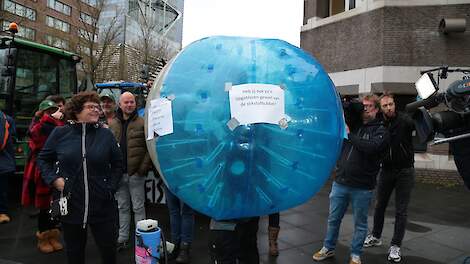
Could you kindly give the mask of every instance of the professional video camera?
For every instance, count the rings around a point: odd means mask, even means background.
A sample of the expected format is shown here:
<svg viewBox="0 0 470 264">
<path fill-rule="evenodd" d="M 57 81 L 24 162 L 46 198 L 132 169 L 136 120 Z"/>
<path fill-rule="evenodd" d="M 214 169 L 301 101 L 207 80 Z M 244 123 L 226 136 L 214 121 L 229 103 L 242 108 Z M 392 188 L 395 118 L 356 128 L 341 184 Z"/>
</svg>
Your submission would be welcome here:
<svg viewBox="0 0 470 264">
<path fill-rule="evenodd" d="M 364 111 L 364 107 L 362 103 L 359 99 L 355 98 L 347 97 L 343 97 L 341 98 L 342 102 L 342 105 L 346 124 L 347 124 L 351 132 L 353 132 L 357 131 L 362 124 L 362 116 Z"/>
<path fill-rule="evenodd" d="M 470 69 L 452 69 L 447 66 L 444 66 L 420 72 L 422 76 L 416 83 L 416 89 L 421 100 L 411 103 L 406 106 L 406 111 L 410 113 L 415 121 L 415 125 L 418 136 L 422 142 L 433 141 L 432 144 L 436 144 L 449 143 L 450 149 L 454 156 L 454 160 L 459 173 L 462 177 L 466 185 L 470 190 Z M 439 79 L 447 79 L 448 73 L 460 73 L 464 75 L 462 80 L 457 80 L 450 84 L 446 91 L 439 93 Z M 446 110 L 430 113 L 428 110 L 438 106 L 443 103 Z M 438 76 L 437 83 L 432 73 L 437 72 Z M 442 137 L 435 137 L 436 134 L 444 136 Z"/>
</svg>

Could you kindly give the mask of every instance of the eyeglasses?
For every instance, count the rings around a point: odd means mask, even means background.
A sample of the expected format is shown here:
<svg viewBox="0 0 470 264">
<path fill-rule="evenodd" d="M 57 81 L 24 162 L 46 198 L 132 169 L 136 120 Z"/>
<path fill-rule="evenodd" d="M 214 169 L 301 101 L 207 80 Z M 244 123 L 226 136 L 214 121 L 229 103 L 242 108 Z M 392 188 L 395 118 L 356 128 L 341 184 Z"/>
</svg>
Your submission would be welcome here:
<svg viewBox="0 0 470 264">
<path fill-rule="evenodd" d="M 89 105 L 84 105 L 84 109 L 86 109 L 92 111 L 100 111 L 101 109 L 101 107 L 99 105 L 95 104 L 87 104 Z"/>
</svg>

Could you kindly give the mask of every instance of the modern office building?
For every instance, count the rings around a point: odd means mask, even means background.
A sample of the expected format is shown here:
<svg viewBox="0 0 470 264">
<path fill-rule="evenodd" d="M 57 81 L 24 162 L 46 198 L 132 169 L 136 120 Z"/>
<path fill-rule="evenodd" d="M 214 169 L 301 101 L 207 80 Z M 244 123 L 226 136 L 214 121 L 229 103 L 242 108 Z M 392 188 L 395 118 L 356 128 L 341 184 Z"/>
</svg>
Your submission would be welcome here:
<svg viewBox="0 0 470 264">
<path fill-rule="evenodd" d="M 0 23 L 2 30 L 7 29 L 10 22 L 16 22 L 19 26 L 19 31 L 17 36 L 41 43 L 71 51 L 76 51 L 78 43 L 79 32 L 90 30 L 91 25 L 84 24 L 81 18 L 88 18 L 90 21 L 94 19 L 94 14 L 96 13 L 95 2 L 84 0 L 83 1 L 77 0 L 39 0 L 35 1 L 13 0 L 0 0 Z"/>
<path fill-rule="evenodd" d="M 341 94 L 353 96 L 370 92 L 379 93 L 386 91 L 396 93 L 401 110 L 406 103 L 416 100 L 416 92 L 414 84 L 420 76 L 420 71 L 444 65 L 462 68 L 470 68 L 470 0 L 304 0 L 304 19 L 301 34 L 301 47 L 316 57 L 325 68 Z M 428 148 L 428 153 L 416 155 L 416 167 L 444 175 L 455 175 L 456 168 L 448 151 L 448 146 L 445 144 Z M 447 79 L 440 80 L 440 88 L 445 90 L 451 82 L 462 77 L 462 74 L 450 74 Z"/>
<path fill-rule="evenodd" d="M 117 18 L 116 22 L 123 31 L 114 42 L 112 48 L 107 51 L 113 54 L 107 55 L 107 60 L 103 65 L 103 76 L 97 76 L 100 81 L 112 80 L 116 80 L 139 81 L 139 75 L 144 66 L 147 65 L 152 73 L 158 73 L 165 62 L 176 54 L 182 48 L 182 33 L 184 0 L 154 0 L 150 1 L 134 0 L 107 0 L 106 7 L 102 12 L 98 23 L 100 28 L 105 28 Z M 101 30 L 99 38 L 102 38 L 105 31 Z"/>
</svg>

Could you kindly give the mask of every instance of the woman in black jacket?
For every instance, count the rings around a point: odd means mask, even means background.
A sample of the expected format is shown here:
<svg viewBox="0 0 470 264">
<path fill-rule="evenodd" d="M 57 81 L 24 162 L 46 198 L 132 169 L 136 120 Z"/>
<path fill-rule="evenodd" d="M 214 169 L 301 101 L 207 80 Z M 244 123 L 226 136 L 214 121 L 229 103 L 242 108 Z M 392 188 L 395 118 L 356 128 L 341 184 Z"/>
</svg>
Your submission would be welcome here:
<svg viewBox="0 0 470 264">
<path fill-rule="evenodd" d="M 60 217 L 64 234 L 68 263 L 72 264 L 85 263 L 85 248 L 87 237 L 87 227 L 90 227 L 101 254 L 102 262 L 107 264 L 116 263 L 116 243 L 118 218 L 117 211 L 117 201 L 113 198 L 122 173 L 122 155 L 118 145 L 110 130 L 102 127 L 98 124 L 99 112 L 99 96 L 94 92 L 83 92 L 76 95 L 66 104 L 65 111 L 68 122 L 65 126 L 54 129 L 37 159 L 44 181 L 53 187 L 67 199 L 67 214 Z"/>
</svg>

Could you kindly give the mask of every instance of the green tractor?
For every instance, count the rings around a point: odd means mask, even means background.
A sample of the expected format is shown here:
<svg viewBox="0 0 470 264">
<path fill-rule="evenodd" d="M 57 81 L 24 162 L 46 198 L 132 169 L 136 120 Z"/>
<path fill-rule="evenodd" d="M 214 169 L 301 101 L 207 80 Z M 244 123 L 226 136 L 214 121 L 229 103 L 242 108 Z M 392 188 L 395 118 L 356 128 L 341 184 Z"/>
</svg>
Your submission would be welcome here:
<svg viewBox="0 0 470 264">
<path fill-rule="evenodd" d="M 76 66 L 81 58 L 76 54 L 52 47 L 14 37 L 14 33 L 8 35 L 0 36 L 0 109 L 15 119 L 17 133 L 16 148 L 17 174 L 22 174 L 28 153 L 28 139 L 27 135 L 28 127 L 40 102 L 50 95 L 60 95 L 67 98 L 78 91 Z"/>
</svg>

